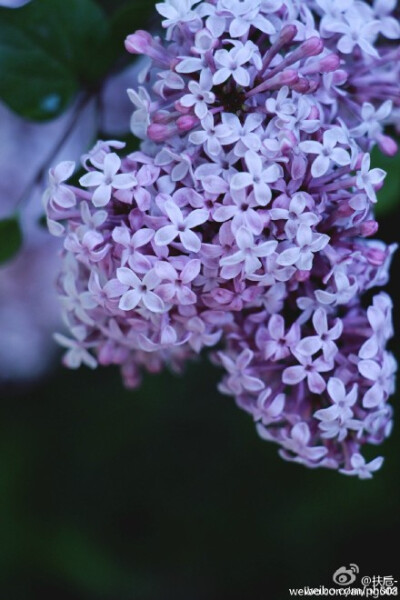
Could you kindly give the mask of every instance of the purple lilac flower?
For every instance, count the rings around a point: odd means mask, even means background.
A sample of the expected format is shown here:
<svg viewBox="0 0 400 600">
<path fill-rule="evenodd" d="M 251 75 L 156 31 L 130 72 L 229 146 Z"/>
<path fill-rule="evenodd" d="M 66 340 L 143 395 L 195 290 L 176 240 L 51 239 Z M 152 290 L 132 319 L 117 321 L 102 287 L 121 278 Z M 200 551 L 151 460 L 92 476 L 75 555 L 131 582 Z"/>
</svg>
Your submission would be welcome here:
<svg viewBox="0 0 400 600">
<path fill-rule="evenodd" d="M 131 121 L 132 132 L 143 140 L 139 151 L 123 156 L 113 142 L 101 142 L 82 162 L 87 172 L 80 181 L 86 189 L 70 186 L 74 201 L 55 170 L 61 186 L 47 207 L 49 223 L 60 223 L 66 264 L 59 280 L 72 339 L 59 339 L 68 349 L 66 360 L 69 366 L 119 364 L 127 386 L 138 386 L 142 369 L 157 373 L 165 364 L 178 372 L 203 349 L 220 345 L 210 357 L 227 372 L 218 388 L 254 417 L 260 437 L 279 444 L 281 457 L 312 467 L 324 467 L 365 478 L 382 465 L 381 457 L 367 464 L 360 453 L 365 443 L 380 444 L 390 433 L 392 410 L 387 400 L 394 391 L 395 360 L 385 347 L 392 334 L 390 298 L 379 291 L 366 311 L 361 300 L 366 291 L 385 284 L 394 247 L 369 238 L 378 230 L 372 209 L 386 173 L 371 166 L 370 153 L 375 145 L 391 156 L 398 149 L 384 126 L 399 124 L 400 94 L 399 30 L 392 0 L 345 2 L 277 0 L 168 0 L 156 5 L 166 30 L 166 42 L 140 30 L 126 38 L 127 51 L 147 55 L 151 62 L 143 74 L 144 85 L 128 93 L 135 107 Z"/>
</svg>

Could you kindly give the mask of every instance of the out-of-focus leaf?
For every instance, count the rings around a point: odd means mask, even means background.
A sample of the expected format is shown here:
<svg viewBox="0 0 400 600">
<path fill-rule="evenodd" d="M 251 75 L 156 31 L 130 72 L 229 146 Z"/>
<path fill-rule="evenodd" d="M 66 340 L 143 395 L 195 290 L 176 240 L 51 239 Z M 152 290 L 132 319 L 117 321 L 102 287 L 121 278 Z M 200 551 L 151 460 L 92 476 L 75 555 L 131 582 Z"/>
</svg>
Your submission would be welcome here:
<svg viewBox="0 0 400 600">
<path fill-rule="evenodd" d="M 127 4 L 130 0 L 97 0 L 97 1 L 100 5 L 108 14 L 112 14 L 119 10 L 123 5 Z"/>
<path fill-rule="evenodd" d="M 0 8 L 0 98 L 4 101 L 15 111 L 25 117 L 36 120 L 46 120 L 54 117 L 62 112 L 80 87 L 93 88 L 109 69 L 113 58 L 109 25 L 104 13 L 93 0 L 40 0 L 31 3 L 17 11 L 11 11 L 4 8 Z"/>
<path fill-rule="evenodd" d="M 156 15 L 155 2 L 146 0 L 130 0 L 123 5 L 112 15 L 111 24 L 113 33 L 113 37 L 117 43 L 122 44 L 127 35 L 138 29 L 143 29 L 147 28 L 151 17 Z"/>
<path fill-rule="evenodd" d="M 119 594 L 122 590 L 136 587 L 138 583 L 131 572 L 120 567 L 113 556 L 109 556 L 107 552 L 90 540 L 77 529 L 72 526 L 67 528 L 61 527 L 57 533 L 47 541 L 47 550 L 50 550 L 48 567 L 56 573 L 67 578 L 72 583 L 78 587 L 98 595 L 107 595 L 115 591 Z"/>
<path fill-rule="evenodd" d="M 373 168 L 378 167 L 384 169 L 387 173 L 387 175 L 382 188 L 378 193 L 378 201 L 375 208 L 375 212 L 377 216 L 383 216 L 397 209 L 400 204 L 400 153 L 394 157 L 390 157 L 383 155 L 377 148 L 372 154 L 372 159 L 371 163 Z"/>
<path fill-rule="evenodd" d="M 0 264 L 9 260 L 17 253 L 21 246 L 22 242 L 22 234 L 18 218 L 14 216 L 6 219 L 0 220 Z"/>
</svg>

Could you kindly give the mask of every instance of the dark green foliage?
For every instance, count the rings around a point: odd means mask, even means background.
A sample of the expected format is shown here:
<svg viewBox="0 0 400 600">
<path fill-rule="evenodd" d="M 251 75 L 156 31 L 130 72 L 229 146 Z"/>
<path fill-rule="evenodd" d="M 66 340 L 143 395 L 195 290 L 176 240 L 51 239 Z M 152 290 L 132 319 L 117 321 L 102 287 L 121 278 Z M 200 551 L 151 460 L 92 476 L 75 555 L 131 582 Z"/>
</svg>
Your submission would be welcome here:
<svg viewBox="0 0 400 600">
<path fill-rule="evenodd" d="M 0 264 L 1 264 L 13 258 L 20 248 L 22 243 L 22 234 L 18 218 L 16 215 L 5 219 L 0 220 Z"/>
<path fill-rule="evenodd" d="M 113 54 L 111 47 L 111 37 L 108 21 L 99 6 L 91 0 L 37 0 L 18 10 L 0 9 L 0 98 L 20 115 L 32 120 L 45 120 L 53 118 L 63 112 L 79 89 L 83 87 L 87 89 L 95 88 L 112 64 Z"/>
</svg>

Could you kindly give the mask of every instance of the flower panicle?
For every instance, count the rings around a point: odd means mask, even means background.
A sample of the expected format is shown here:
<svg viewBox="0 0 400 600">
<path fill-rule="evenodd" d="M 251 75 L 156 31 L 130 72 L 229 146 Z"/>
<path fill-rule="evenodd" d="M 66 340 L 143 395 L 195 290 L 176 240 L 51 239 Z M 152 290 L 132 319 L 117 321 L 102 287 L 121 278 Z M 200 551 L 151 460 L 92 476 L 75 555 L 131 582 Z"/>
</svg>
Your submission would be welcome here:
<svg viewBox="0 0 400 600">
<path fill-rule="evenodd" d="M 399 24 L 390 2 L 343 2 L 275 0 L 168 0 L 156 5 L 166 32 L 165 41 L 142 30 L 129 35 L 125 43 L 127 51 L 149 57 L 139 89 L 127 91 L 134 106 L 131 122 L 132 133 L 142 140 L 140 150 L 124 156 L 118 141 L 101 141 L 82 159 L 85 171 L 78 188 L 64 183 L 72 173 L 69 162 L 53 170 L 45 200 L 49 227 L 55 235 L 64 236 L 64 268 L 59 278 L 59 288 L 71 337 L 57 336 L 67 350 L 64 361 L 70 367 L 118 364 L 128 387 L 139 386 L 142 369 L 156 373 L 166 365 L 177 371 L 207 348 L 211 350 L 211 359 L 226 372 L 219 387 L 254 418 L 259 436 L 279 444 L 281 457 L 312 467 L 326 467 L 366 479 L 381 465 L 381 457 L 367 464 L 360 453 L 365 443 L 380 444 L 390 433 L 392 410 L 387 398 L 393 393 L 396 362 L 385 346 L 392 335 L 391 300 L 384 292 L 376 292 L 367 311 L 363 305 L 364 292 L 386 283 L 394 248 L 372 238 L 378 229 L 373 209 L 386 172 L 370 166 L 373 146 L 392 156 L 398 149 L 386 126 L 400 125 Z"/>
</svg>

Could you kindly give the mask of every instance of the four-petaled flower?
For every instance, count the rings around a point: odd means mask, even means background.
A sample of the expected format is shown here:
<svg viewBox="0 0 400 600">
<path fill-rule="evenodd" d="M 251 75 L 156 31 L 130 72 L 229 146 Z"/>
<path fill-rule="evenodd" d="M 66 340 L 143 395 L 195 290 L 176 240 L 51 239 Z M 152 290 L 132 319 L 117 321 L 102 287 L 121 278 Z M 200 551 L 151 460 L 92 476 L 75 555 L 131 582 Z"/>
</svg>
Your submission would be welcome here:
<svg viewBox="0 0 400 600">
<path fill-rule="evenodd" d="M 191 93 L 182 97 L 180 101 L 183 106 L 189 108 L 194 107 L 194 111 L 197 117 L 201 120 L 205 118 L 208 112 L 208 105 L 214 103 L 215 99 L 215 94 L 211 90 L 213 86 L 211 71 L 204 69 L 201 73 L 199 82 L 191 81 L 188 85 L 189 90 Z"/>
<path fill-rule="evenodd" d="M 50 169 L 49 174 L 49 186 L 44 195 L 44 204 L 51 203 L 54 208 L 72 208 L 76 203 L 76 198 L 74 193 L 68 186 L 63 183 L 71 177 L 75 168 L 75 163 L 71 161 L 65 161 L 60 163 L 54 168 Z"/>
<path fill-rule="evenodd" d="M 298 354 L 295 355 L 300 364 L 288 367 L 283 371 L 282 378 L 283 383 L 290 385 L 295 385 L 306 379 L 310 391 L 316 394 L 320 394 L 326 389 L 326 382 L 321 373 L 333 370 L 332 369 L 332 363 L 325 361 L 322 357 L 318 357 L 313 361 L 311 357 Z"/>
<path fill-rule="evenodd" d="M 314 254 L 324 248 L 329 243 L 329 236 L 325 234 L 318 234 L 313 232 L 310 226 L 306 225 L 305 223 L 301 223 L 297 231 L 295 239 L 297 245 L 284 249 L 279 255 L 277 261 L 279 265 L 286 266 L 294 265 L 301 270 L 310 271 L 312 267 L 313 263 Z"/>
<path fill-rule="evenodd" d="M 165 302 L 170 302 L 174 301 L 182 305 L 187 305 L 194 304 L 198 298 L 191 288 L 190 284 L 199 274 L 201 266 L 201 262 L 197 258 L 187 262 L 185 266 L 182 268 L 180 274 L 169 262 L 160 262 L 155 265 L 155 271 L 161 281 L 167 283 L 161 283 L 158 288 L 158 293 Z"/>
<path fill-rule="evenodd" d="M 382 405 L 387 396 L 393 391 L 393 386 L 392 377 L 396 370 L 396 363 L 394 359 L 391 355 L 385 355 L 382 364 L 374 360 L 369 359 L 361 360 L 358 364 L 359 371 L 365 378 L 373 383 L 372 387 L 370 387 L 363 397 L 363 406 L 367 408 L 371 408 Z"/>
<path fill-rule="evenodd" d="M 263 381 L 252 375 L 251 366 L 250 367 L 254 354 L 250 349 L 246 349 L 234 360 L 225 353 L 221 352 L 219 354 L 222 363 L 229 373 L 227 384 L 231 390 L 236 393 L 240 393 L 244 391 L 261 391 L 264 387 Z"/>
<path fill-rule="evenodd" d="M 102 207 L 107 205 L 111 200 L 112 189 L 128 189 L 134 185 L 130 174 L 118 173 L 121 166 L 121 161 L 117 154 L 111 153 L 106 155 L 104 160 L 103 171 L 92 171 L 83 175 L 80 179 L 80 184 L 85 187 L 95 187 L 96 189 L 93 194 L 92 200 L 94 207 Z"/>
<path fill-rule="evenodd" d="M 164 206 L 165 211 L 171 223 L 158 230 L 154 238 L 156 245 L 161 246 L 169 245 L 177 236 L 186 250 L 197 253 L 201 247 L 201 240 L 191 229 L 203 224 L 208 218 L 208 211 L 204 209 L 197 209 L 190 212 L 185 218 L 179 207 L 173 202 L 168 200 Z"/>
<path fill-rule="evenodd" d="M 331 377 L 328 382 L 327 389 L 329 395 L 333 402 L 333 403 L 330 407 L 318 410 L 314 414 L 315 418 L 319 419 L 324 422 L 338 419 L 343 422 L 347 420 L 353 416 L 353 411 L 351 407 L 354 405 L 357 399 L 358 391 L 358 387 L 355 383 L 347 395 L 344 383 L 338 377 Z"/>
<path fill-rule="evenodd" d="M 292 427 L 289 435 L 286 435 L 282 443 L 283 447 L 289 451 L 298 454 L 299 456 L 312 461 L 317 461 L 324 457 L 327 453 L 327 449 L 323 446 L 316 447 L 309 446 L 311 439 L 311 433 L 308 425 L 304 422 L 299 422 Z"/>
<path fill-rule="evenodd" d="M 375 168 L 370 170 L 370 156 L 367 152 L 363 158 L 360 171 L 357 175 L 357 179 L 356 183 L 358 188 L 363 190 L 367 193 L 368 197 L 372 202 L 376 202 L 377 200 L 375 188 L 381 184 L 386 176 L 386 172 L 379 168 Z"/>
<path fill-rule="evenodd" d="M 382 465 L 383 461 L 383 457 L 377 457 L 367 464 L 363 456 L 358 453 L 356 453 L 351 456 L 350 463 L 349 467 L 340 470 L 341 473 L 347 475 L 357 475 L 361 479 L 368 479 L 372 478 L 372 473 L 380 469 Z"/>
<path fill-rule="evenodd" d="M 239 86 L 246 87 L 250 86 L 250 79 L 249 70 L 243 66 L 253 59 L 261 61 L 258 50 L 252 42 L 248 41 L 244 45 L 240 42 L 236 42 L 233 48 L 229 51 L 225 49 L 217 50 L 214 56 L 217 69 L 213 76 L 213 81 L 214 85 L 220 85 L 232 77 Z"/>
<path fill-rule="evenodd" d="M 274 183 L 278 180 L 281 174 L 281 168 L 276 164 L 264 165 L 259 155 L 250 150 L 245 153 L 245 160 L 247 171 L 236 173 L 232 178 L 230 184 L 232 190 L 234 191 L 249 187 L 253 188 L 256 201 L 261 206 L 266 206 L 270 201 L 272 197 L 272 193 L 269 184 Z"/>
<path fill-rule="evenodd" d="M 220 264 L 223 268 L 221 272 L 222 276 L 228 279 L 235 277 L 243 268 L 246 275 L 250 275 L 262 266 L 260 259 L 271 255 L 275 250 L 278 244 L 275 240 L 266 241 L 257 245 L 254 240 L 253 235 L 244 227 L 240 227 L 236 234 L 236 242 L 239 249 L 234 254 L 224 257 L 220 260 Z"/>
<path fill-rule="evenodd" d="M 119 302 L 119 308 L 124 311 L 130 311 L 136 308 L 140 303 L 151 312 L 160 313 L 166 309 L 163 300 L 153 291 L 160 283 L 160 279 L 154 269 L 148 271 L 142 280 L 130 269 L 126 267 L 121 267 L 117 269 L 117 280 L 125 286 L 124 291 Z"/>
<path fill-rule="evenodd" d="M 317 335 L 303 338 L 296 347 L 296 351 L 305 355 L 310 356 L 322 350 L 324 358 L 327 361 L 331 360 L 335 355 L 337 353 L 338 349 L 334 341 L 338 339 L 341 335 L 343 330 L 343 322 L 338 318 L 331 329 L 329 330 L 327 314 L 325 308 L 320 308 L 315 311 L 312 319 L 315 331 L 316 331 Z"/>
<path fill-rule="evenodd" d="M 317 156 L 313 162 L 311 168 L 311 173 L 313 177 L 321 177 L 326 174 L 330 166 L 331 161 L 337 165 L 342 166 L 350 165 L 351 158 L 348 152 L 343 148 L 336 146 L 341 140 L 340 138 L 341 132 L 337 127 L 324 132 L 322 143 L 312 140 L 300 142 L 299 147 L 303 152 L 309 153 Z"/>
<path fill-rule="evenodd" d="M 208 153 L 212 156 L 218 155 L 221 151 L 222 145 L 229 144 L 228 139 L 231 132 L 230 128 L 226 125 L 221 123 L 221 124 L 216 125 L 213 115 L 208 112 L 204 119 L 201 121 L 202 129 L 194 132 L 189 135 L 189 140 L 192 144 L 199 145 L 204 145 Z"/>
<path fill-rule="evenodd" d="M 262 328 L 257 332 L 256 341 L 257 345 L 263 353 L 265 360 L 271 359 L 276 361 L 281 360 L 290 355 L 291 348 L 295 347 L 300 337 L 300 328 L 295 322 L 285 334 L 285 321 L 281 314 L 273 314 L 270 318 L 266 329 Z"/>
</svg>

